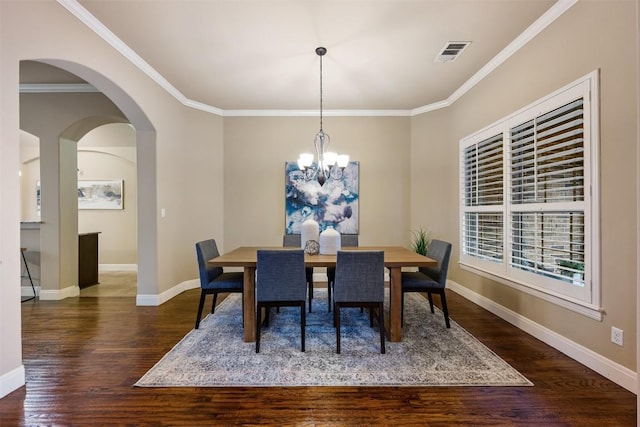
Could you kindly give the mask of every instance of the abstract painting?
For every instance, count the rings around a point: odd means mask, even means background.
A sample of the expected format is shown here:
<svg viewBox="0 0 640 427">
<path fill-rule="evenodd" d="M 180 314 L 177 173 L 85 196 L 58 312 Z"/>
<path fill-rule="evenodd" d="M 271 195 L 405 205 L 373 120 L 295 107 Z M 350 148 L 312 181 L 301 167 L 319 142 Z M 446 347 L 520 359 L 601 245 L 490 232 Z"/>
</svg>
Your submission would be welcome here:
<svg viewBox="0 0 640 427">
<path fill-rule="evenodd" d="M 312 218 L 319 223 L 321 232 L 328 226 L 332 226 L 342 234 L 359 234 L 359 162 L 350 162 L 339 177 L 327 179 L 322 187 L 316 179 L 306 180 L 303 173 L 298 167 L 297 162 L 286 162 L 285 169 L 285 234 L 301 234 L 301 225 L 307 218 Z"/>
<path fill-rule="evenodd" d="M 78 180 L 78 209 L 123 209 L 123 180 L 114 180 L 94 181 Z"/>
</svg>

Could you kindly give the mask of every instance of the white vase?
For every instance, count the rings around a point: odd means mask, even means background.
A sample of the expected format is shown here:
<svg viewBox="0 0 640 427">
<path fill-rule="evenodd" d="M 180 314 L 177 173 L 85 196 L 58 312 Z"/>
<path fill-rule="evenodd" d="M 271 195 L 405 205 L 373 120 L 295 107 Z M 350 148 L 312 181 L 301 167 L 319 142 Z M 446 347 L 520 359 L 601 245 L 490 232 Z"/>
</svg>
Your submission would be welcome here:
<svg viewBox="0 0 640 427">
<path fill-rule="evenodd" d="M 312 240 L 319 241 L 319 225 L 314 219 L 310 218 L 302 222 L 301 229 L 301 248 L 305 249 L 306 243 L 308 240 Z"/>
<path fill-rule="evenodd" d="M 329 226 L 319 235 L 320 250 L 320 254 L 329 255 L 333 255 L 337 254 L 337 251 L 341 249 L 341 240 L 340 233 L 333 228 L 333 226 Z"/>
</svg>

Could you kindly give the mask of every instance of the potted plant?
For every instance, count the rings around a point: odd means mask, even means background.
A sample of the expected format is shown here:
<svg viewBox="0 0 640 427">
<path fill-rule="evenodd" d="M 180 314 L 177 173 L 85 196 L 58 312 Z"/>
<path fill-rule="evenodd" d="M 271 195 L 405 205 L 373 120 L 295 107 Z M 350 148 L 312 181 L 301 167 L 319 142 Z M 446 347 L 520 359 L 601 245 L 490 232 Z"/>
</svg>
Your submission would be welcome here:
<svg viewBox="0 0 640 427">
<path fill-rule="evenodd" d="M 422 255 L 426 255 L 428 247 L 432 239 L 432 233 L 422 227 L 418 228 L 420 229 L 411 232 L 413 236 L 411 243 L 411 248 L 417 253 Z"/>
</svg>

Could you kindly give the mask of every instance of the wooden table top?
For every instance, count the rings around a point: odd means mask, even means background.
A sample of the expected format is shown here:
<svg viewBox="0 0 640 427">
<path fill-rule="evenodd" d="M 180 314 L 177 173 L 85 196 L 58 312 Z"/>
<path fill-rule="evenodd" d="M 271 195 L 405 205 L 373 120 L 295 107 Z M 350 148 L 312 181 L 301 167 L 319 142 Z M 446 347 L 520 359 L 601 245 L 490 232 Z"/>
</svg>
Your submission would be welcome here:
<svg viewBox="0 0 640 427">
<path fill-rule="evenodd" d="M 431 258 L 418 254 L 411 250 L 400 246 L 360 246 L 358 247 L 343 247 L 342 251 L 364 251 L 369 250 L 380 251 L 384 251 L 384 259 L 385 267 L 392 267 L 413 266 L 417 267 L 426 266 L 434 266 L 438 263 Z M 245 246 L 233 250 L 209 261 L 210 265 L 219 266 L 256 267 L 257 250 L 261 249 L 278 250 L 290 250 L 296 248 L 286 247 L 267 247 Z M 336 255 L 313 255 L 305 254 L 305 265 L 312 267 L 320 267 L 335 266 L 336 260 Z"/>
</svg>

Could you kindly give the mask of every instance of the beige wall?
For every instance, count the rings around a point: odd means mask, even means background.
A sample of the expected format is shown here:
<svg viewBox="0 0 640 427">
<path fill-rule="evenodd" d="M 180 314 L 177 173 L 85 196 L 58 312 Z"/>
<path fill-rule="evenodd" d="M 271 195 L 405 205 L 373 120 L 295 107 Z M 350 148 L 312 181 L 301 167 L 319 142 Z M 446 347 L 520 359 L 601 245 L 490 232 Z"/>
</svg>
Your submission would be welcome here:
<svg viewBox="0 0 640 427">
<path fill-rule="evenodd" d="M 137 265 L 136 225 L 137 213 L 137 188 L 135 130 L 128 124 L 108 124 L 97 128 L 87 134 L 77 144 L 78 171 L 78 180 L 123 180 L 123 210 L 78 210 L 78 233 L 99 232 L 99 264 Z"/>
<path fill-rule="evenodd" d="M 313 152 L 313 139 L 319 127 L 319 118 L 262 117 L 258 118 L 226 118 L 224 130 L 225 151 L 224 156 L 224 185 L 225 251 L 240 245 L 281 245 L 285 226 L 285 213 L 284 170 L 286 161 L 295 161 L 301 152 Z M 351 161 L 360 161 L 359 245 L 391 244 L 408 246 L 409 227 L 409 144 L 410 140 L 409 119 L 402 117 L 324 117 L 324 130 L 331 136 L 331 149 L 337 152 L 349 154 Z"/>
<path fill-rule="evenodd" d="M 637 51 L 634 1 L 612 1 L 608 2 L 579 2 L 542 33 L 448 109 L 415 117 L 412 126 L 412 220 L 422 212 L 428 212 L 433 200 L 445 200 L 450 216 L 428 214 L 428 226 L 444 233 L 456 245 L 450 274 L 451 279 L 521 315 L 587 348 L 632 370 L 636 369 L 636 267 L 638 256 L 636 249 L 636 143 L 637 139 L 636 120 L 637 67 L 633 53 Z M 587 74 L 596 69 L 600 69 L 601 118 L 600 123 L 601 270 L 603 321 L 599 322 L 463 270 L 458 265 L 459 236 L 458 229 L 458 140 L 472 133 Z M 443 172 L 446 178 L 433 185 L 432 176 L 418 165 L 423 159 L 428 162 L 433 153 L 450 168 Z M 611 325 L 624 330 L 625 344 L 622 348 L 609 342 Z M 428 190 L 422 191 L 421 181 Z"/>
<path fill-rule="evenodd" d="M 0 185 L 0 376 L 3 382 L 21 374 L 19 243 L 20 196 L 17 172 L 19 165 L 19 118 L 18 81 L 19 61 L 51 58 L 103 90 L 135 126 L 138 167 L 138 235 L 139 262 L 148 268 L 139 280 L 139 295 L 159 296 L 183 281 L 197 277 L 193 243 L 203 238 L 215 237 L 223 251 L 244 244 L 280 245 L 284 226 L 284 161 L 294 160 L 301 151 L 310 151 L 319 120 L 312 118 L 223 118 L 183 106 L 54 1 L 0 1 Z M 451 279 L 622 365 L 635 369 L 635 286 L 637 254 L 635 244 L 636 108 L 635 101 L 637 68 L 632 53 L 637 50 L 634 1 L 588 2 L 577 4 L 453 106 L 413 118 L 385 117 L 326 117 L 325 130 L 331 135 L 333 147 L 360 162 L 360 244 L 407 244 L 411 229 L 424 225 L 446 240 L 458 242 L 458 140 L 594 69 L 601 68 L 602 285 L 604 322 L 590 320 L 458 268 L 456 251 L 451 266 Z M 625 329 L 625 347 L 616 347 L 608 341 L 611 324 Z M 161 208 L 166 209 L 166 218 L 158 216 Z"/>
<path fill-rule="evenodd" d="M 39 163 L 42 201 L 41 208 L 40 251 L 42 299 L 56 299 L 62 289 L 65 295 L 77 293 L 78 227 L 77 192 L 77 142 L 87 131 L 81 131 L 74 139 L 64 138 L 69 129 L 73 129 L 89 117 L 101 116 L 117 118 L 123 115 L 110 100 L 100 93 L 79 93 L 75 94 L 52 93 L 48 94 L 21 94 L 20 99 L 20 126 L 22 130 L 38 137 L 40 141 Z"/>
<path fill-rule="evenodd" d="M 120 211 L 78 210 L 78 233 L 99 231 L 99 263 L 104 264 L 135 265 L 137 261 L 136 234 L 137 200 L 135 130 L 128 124 L 117 123 L 98 127 L 84 136 L 77 144 L 77 154 L 73 151 L 72 156 L 77 156 L 78 180 L 123 179 L 125 187 L 124 198 L 125 209 Z M 26 132 L 21 132 L 20 156 L 21 160 L 21 219 L 25 221 L 40 221 L 41 217 L 36 201 L 36 187 L 40 179 L 40 158 L 39 139 Z M 26 107 L 21 115 L 24 119 L 23 127 L 28 128 L 29 121 L 27 117 L 31 116 L 33 120 L 56 129 L 55 121 L 61 118 L 50 111 L 39 110 L 45 103 L 37 101 L 38 96 L 32 97 L 40 108 L 35 108 L 28 102 L 23 103 Z M 91 108 L 83 111 L 97 111 L 103 101 L 99 101 Z M 40 247 L 39 240 L 28 250 L 39 252 Z M 36 267 L 39 272 L 39 253 L 34 255 L 38 262 Z M 69 109 L 65 107 L 65 113 L 69 115 Z M 86 105 L 79 103 L 85 109 Z"/>
<path fill-rule="evenodd" d="M 56 2 L 47 0 L 27 2 L 0 1 L 0 107 L 0 184 L 2 208 L 0 212 L 0 340 L 0 387 L 12 389 L 12 384 L 22 385 L 24 376 L 21 358 L 20 319 L 20 235 L 19 134 L 20 104 L 18 94 L 19 64 L 21 60 L 41 60 L 65 68 L 102 90 L 128 118 L 136 129 L 136 143 L 138 166 L 138 242 L 139 255 L 138 302 L 161 303 L 173 286 L 197 277 L 193 243 L 203 235 L 222 236 L 222 173 L 223 169 L 222 118 L 185 107 L 118 53 Z M 159 218 L 160 207 L 166 208 L 167 218 Z M 59 157 L 59 147 L 45 155 Z"/>
</svg>

